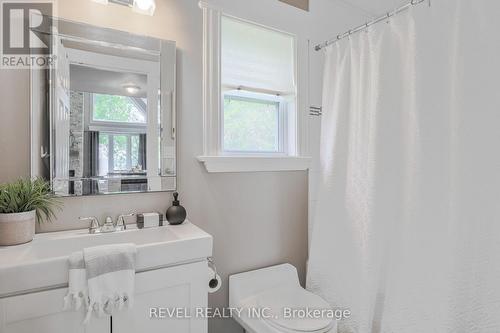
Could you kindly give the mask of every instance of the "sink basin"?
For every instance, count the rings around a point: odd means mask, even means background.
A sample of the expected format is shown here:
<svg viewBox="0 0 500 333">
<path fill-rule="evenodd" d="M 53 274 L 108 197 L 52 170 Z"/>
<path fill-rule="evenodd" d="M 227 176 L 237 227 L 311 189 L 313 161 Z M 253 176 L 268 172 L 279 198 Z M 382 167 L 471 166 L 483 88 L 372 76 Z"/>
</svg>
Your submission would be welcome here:
<svg viewBox="0 0 500 333">
<path fill-rule="evenodd" d="M 121 232 L 90 235 L 87 230 L 81 230 L 74 232 L 59 232 L 37 236 L 33 242 L 23 245 L 9 248 L 5 247 L 0 249 L 0 266 L 18 265 L 27 262 L 63 256 L 67 256 L 73 252 L 87 247 L 117 243 L 133 243 L 139 246 L 154 243 L 167 242 L 181 239 L 170 228 L 161 228 L 145 229 L 141 230 L 134 228 L 134 229 Z"/>
<path fill-rule="evenodd" d="M 66 286 L 68 282 L 68 273 L 67 258 L 73 252 L 89 247 L 108 244 L 127 243 L 133 243 L 137 245 L 137 251 L 136 271 L 140 272 L 167 267 L 179 264 L 204 260 L 212 255 L 212 237 L 190 222 L 186 222 L 182 225 L 143 229 L 138 229 L 134 226 L 120 232 L 103 234 L 88 234 L 88 230 L 67 231 L 43 234 L 37 234 L 32 243 L 9 247 L 0 247 L 0 298 L 40 290 L 57 288 Z"/>
</svg>

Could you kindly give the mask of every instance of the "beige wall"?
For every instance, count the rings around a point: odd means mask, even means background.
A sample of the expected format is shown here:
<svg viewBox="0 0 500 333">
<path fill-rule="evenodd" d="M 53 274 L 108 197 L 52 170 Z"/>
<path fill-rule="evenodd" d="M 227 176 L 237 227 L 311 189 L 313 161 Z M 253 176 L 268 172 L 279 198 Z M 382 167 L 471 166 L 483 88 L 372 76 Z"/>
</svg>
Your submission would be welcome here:
<svg viewBox="0 0 500 333">
<path fill-rule="evenodd" d="M 138 15 L 127 8 L 114 5 L 103 6 L 88 0 L 59 0 L 58 15 L 68 19 L 177 41 L 178 50 L 179 174 L 179 189 L 182 201 L 188 211 L 190 220 L 214 236 L 214 256 L 225 283 L 224 289 L 210 297 L 210 306 L 227 306 L 227 275 L 288 261 L 297 266 L 303 281 L 307 254 L 307 173 L 301 172 L 227 174 L 208 174 L 194 157 L 202 154 L 202 16 L 196 0 L 157 0 L 157 11 L 154 17 Z M 262 0 L 218 0 L 217 4 L 232 14 L 295 33 L 303 39 L 313 36 L 312 42 L 322 41 L 336 32 L 345 30 L 353 21 L 359 21 L 359 17 L 347 8 L 336 7 L 331 0 L 312 1 L 310 14 L 276 1 Z M 0 182 L 29 175 L 29 74 L 24 71 L 0 71 L 0 157 Z M 165 210 L 170 204 L 170 194 L 148 194 L 64 199 L 64 209 L 54 224 L 43 226 L 42 231 L 84 227 L 76 218 L 82 215 L 113 216 L 120 213 Z M 311 80 L 311 104 L 320 105 L 321 69 L 321 54 L 311 53 L 312 72 L 306 80 Z M 211 333 L 238 332 L 242 330 L 231 320 L 210 320 Z"/>
<path fill-rule="evenodd" d="M 29 175 L 30 171 L 29 159 L 30 153 L 29 110 L 29 71 L 25 70 L 0 70 L 0 132 L 0 182 L 4 182 L 10 180 Z"/>
</svg>

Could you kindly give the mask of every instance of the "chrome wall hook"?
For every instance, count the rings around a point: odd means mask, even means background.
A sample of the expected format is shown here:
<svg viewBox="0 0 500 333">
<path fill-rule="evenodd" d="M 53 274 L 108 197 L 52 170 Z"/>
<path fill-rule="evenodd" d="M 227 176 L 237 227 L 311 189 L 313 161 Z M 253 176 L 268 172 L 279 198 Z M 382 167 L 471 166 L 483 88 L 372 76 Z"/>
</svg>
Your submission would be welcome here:
<svg viewBox="0 0 500 333">
<path fill-rule="evenodd" d="M 217 269 L 215 264 L 214 261 L 213 257 L 209 257 L 208 259 L 207 257 L 208 266 L 213 269 L 214 273 L 214 279 L 216 278 L 217 274 Z"/>
</svg>

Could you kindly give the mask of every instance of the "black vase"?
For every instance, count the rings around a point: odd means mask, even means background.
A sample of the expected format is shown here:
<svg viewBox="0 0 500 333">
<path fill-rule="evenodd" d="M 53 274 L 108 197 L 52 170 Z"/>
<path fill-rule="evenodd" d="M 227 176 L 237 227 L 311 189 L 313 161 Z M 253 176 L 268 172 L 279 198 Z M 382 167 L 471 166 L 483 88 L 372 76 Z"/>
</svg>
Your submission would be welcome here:
<svg viewBox="0 0 500 333">
<path fill-rule="evenodd" d="M 180 200 L 179 202 L 178 198 L 179 193 L 175 192 L 173 193 L 174 199 L 171 207 L 169 207 L 166 213 L 166 218 L 170 225 L 177 225 L 182 224 L 185 220 L 187 215 L 186 211 L 184 207 L 180 205 Z"/>
</svg>

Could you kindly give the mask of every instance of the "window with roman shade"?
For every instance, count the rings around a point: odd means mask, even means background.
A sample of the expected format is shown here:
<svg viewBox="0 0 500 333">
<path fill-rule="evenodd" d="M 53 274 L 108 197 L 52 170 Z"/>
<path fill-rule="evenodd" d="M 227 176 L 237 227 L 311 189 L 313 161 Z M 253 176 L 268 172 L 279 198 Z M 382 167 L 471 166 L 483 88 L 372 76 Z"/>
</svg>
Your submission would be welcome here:
<svg viewBox="0 0 500 333">
<path fill-rule="evenodd" d="M 268 28 L 229 17 L 223 15 L 221 31 L 221 78 L 223 89 L 240 89 L 284 96 L 295 95 L 296 91 L 295 76 L 295 41 L 294 36 Z"/>
<path fill-rule="evenodd" d="M 242 172 L 307 170 L 311 159 L 307 156 L 307 114 L 300 111 L 307 102 L 307 84 L 297 82 L 297 74 L 306 68 L 308 59 L 303 48 L 306 44 L 295 35 L 274 27 L 270 27 L 226 14 L 222 9 L 207 2 L 200 2 L 203 16 L 203 155 L 196 158 L 205 165 L 207 172 Z M 297 57 L 299 51 L 301 56 Z"/>
<path fill-rule="evenodd" d="M 294 36 L 258 25 L 229 17 L 223 16 L 221 24 L 221 90 L 223 97 L 221 124 L 221 153 L 226 154 L 238 154 L 289 155 L 289 133 L 294 132 L 289 126 L 294 123 L 289 120 L 294 110 L 296 90 L 295 83 L 295 55 Z"/>
</svg>

